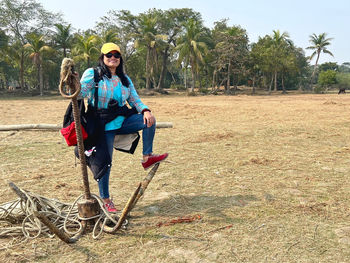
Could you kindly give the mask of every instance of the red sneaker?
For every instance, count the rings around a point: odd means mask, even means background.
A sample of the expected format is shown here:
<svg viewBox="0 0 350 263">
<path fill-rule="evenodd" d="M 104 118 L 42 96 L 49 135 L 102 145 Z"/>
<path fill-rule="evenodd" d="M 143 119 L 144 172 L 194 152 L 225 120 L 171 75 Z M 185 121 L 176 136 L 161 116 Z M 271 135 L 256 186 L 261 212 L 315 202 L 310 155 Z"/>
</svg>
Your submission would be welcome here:
<svg viewBox="0 0 350 263">
<path fill-rule="evenodd" d="M 110 213 L 115 213 L 119 211 L 115 208 L 115 207 L 114 203 L 111 201 L 109 202 L 104 204 L 105 209 Z"/>
<path fill-rule="evenodd" d="M 142 165 L 145 170 L 146 170 L 155 164 L 159 163 L 164 160 L 168 157 L 168 153 L 163 153 L 165 154 L 157 155 L 151 155 L 149 156 L 147 161 L 146 162 L 142 162 Z"/>
</svg>

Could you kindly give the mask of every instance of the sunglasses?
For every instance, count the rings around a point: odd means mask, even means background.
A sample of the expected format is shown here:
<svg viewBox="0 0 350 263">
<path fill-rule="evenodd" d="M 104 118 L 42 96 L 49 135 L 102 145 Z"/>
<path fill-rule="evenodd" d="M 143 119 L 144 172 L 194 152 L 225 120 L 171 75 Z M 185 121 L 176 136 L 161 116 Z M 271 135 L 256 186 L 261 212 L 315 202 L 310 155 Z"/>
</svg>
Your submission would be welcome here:
<svg viewBox="0 0 350 263">
<path fill-rule="evenodd" d="M 121 54 L 119 53 L 108 53 L 104 55 L 108 58 L 111 58 L 113 56 L 116 58 L 121 58 Z"/>
</svg>

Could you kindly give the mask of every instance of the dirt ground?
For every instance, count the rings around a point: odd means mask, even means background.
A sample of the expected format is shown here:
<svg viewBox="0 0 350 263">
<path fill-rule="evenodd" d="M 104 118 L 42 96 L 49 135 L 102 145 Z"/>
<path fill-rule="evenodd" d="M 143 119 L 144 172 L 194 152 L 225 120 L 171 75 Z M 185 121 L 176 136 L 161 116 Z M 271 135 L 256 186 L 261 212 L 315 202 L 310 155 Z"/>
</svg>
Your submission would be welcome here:
<svg viewBox="0 0 350 263">
<path fill-rule="evenodd" d="M 350 256 L 350 131 L 350 94 L 300 95 L 250 96 L 150 96 L 141 98 L 153 111 L 159 122 L 173 122 L 173 128 L 157 129 L 154 146 L 155 152 L 169 152 L 169 162 L 161 164 L 144 197 L 133 210 L 128 229 L 114 235 L 105 234 L 98 240 L 94 240 L 90 233 L 85 234 L 76 244 L 67 245 L 57 238 L 41 237 L 30 240 L 0 238 L 0 262 L 186 262 L 193 263 L 206 262 L 350 262 Z M 7 185 L 11 181 L 25 189 L 38 194 L 70 203 L 83 192 L 80 168 L 76 166 L 72 148 L 66 146 L 58 131 L 27 131 L 0 132 L 0 204 L 17 198 Z M 0 99 L 0 124 L 61 123 L 68 100 L 58 98 Z M 140 165 L 141 149 L 140 145 L 134 155 L 115 152 L 110 184 L 111 192 L 118 207 L 122 208 L 140 180 L 147 174 Z M 201 219 L 188 223 L 157 225 L 181 217 L 200 215 Z M 90 185 L 92 193 L 98 193 L 97 184 L 90 175 Z"/>
</svg>

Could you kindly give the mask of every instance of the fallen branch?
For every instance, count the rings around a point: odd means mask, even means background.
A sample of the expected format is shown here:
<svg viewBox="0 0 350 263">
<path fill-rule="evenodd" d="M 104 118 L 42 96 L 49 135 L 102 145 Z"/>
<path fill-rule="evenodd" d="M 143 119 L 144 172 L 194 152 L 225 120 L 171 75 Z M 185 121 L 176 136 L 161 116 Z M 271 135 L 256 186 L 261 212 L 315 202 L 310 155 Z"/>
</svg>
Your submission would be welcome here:
<svg viewBox="0 0 350 263">
<path fill-rule="evenodd" d="M 230 224 L 228 225 L 214 229 L 206 232 L 206 234 L 212 233 L 220 230 L 232 228 L 233 226 L 233 224 Z"/>
<path fill-rule="evenodd" d="M 162 222 L 157 223 L 157 227 L 166 226 L 168 226 L 180 223 L 188 223 L 192 222 L 196 220 L 200 220 L 202 219 L 201 215 L 197 214 L 193 216 L 178 217 L 180 218 L 173 219 L 168 221 Z"/>
<path fill-rule="evenodd" d="M 287 252 L 293 247 L 299 244 L 301 242 L 299 241 L 294 243 L 288 247 Z"/>
<path fill-rule="evenodd" d="M 175 239 L 184 240 L 199 241 L 210 241 L 207 239 L 201 239 L 190 237 L 186 237 L 172 236 L 164 235 L 160 235 L 161 238 L 166 239 Z"/>
<path fill-rule="evenodd" d="M 62 125 L 56 124 L 17 124 L 15 125 L 0 125 L 0 131 L 23 130 L 60 130 L 62 127 Z M 159 122 L 157 123 L 156 124 L 156 128 L 172 128 L 173 126 L 174 125 L 170 122 Z"/>
</svg>

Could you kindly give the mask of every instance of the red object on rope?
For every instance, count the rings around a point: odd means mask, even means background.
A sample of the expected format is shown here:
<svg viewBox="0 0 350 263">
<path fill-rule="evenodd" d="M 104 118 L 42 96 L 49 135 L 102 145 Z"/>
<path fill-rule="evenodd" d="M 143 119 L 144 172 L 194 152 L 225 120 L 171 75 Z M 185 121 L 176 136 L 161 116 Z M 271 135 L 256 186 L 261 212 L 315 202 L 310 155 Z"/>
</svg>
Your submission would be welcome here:
<svg viewBox="0 0 350 263">
<path fill-rule="evenodd" d="M 73 146 L 77 145 L 77 136 L 75 126 L 75 122 L 73 121 L 70 125 L 66 127 L 61 129 L 60 131 L 62 135 L 65 139 L 68 146 Z M 85 140 L 88 136 L 88 135 L 83 126 L 81 124 L 81 128 L 83 140 Z"/>
</svg>

